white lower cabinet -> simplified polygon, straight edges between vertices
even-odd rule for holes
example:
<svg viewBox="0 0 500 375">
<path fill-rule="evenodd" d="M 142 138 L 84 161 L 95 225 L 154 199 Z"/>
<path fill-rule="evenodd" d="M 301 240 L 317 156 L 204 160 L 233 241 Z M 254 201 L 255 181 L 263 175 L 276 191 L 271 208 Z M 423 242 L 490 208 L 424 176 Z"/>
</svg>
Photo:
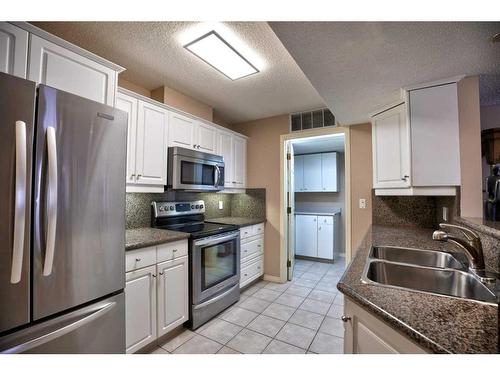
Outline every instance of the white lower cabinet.
<svg viewBox="0 0 500 375">
<path fill-rule="evenodd" d="M 240 229 L 240 238 L 241 242 L 240 247 L 240 288 L 244 287 L 260 277 L 264 274 L 264 223 L 244 227 Z"/>
<path fill-rule="evenodd" d="M 125 289 L 126 311 L 126 353 L 133 353 L 187 321 L 189 317 L 189 298 L 187 240 L 181 240 L 166 244 L 128 251 L 126 255 L 126 285 Z"/>
<path fill-rule="evenodd" d="M 157 264 L 157 278 L 158 282 L 157 291 L 157 323 L 158 337 L 168 332 L 172 329 L 187 321 L 189 316 L 188 301 L 189 286 L 188 285 L 188 256 L 183 256 L 181 258 Z"/>
<path fill-rule="evenodd" d="M 384 322 L 348 298 L 345 298 L 344 317 L 346 317 L 344 325 L 345 330 L 344 335 L 344 354 L 424 354 L 428 352 L 406 337 L 389 326 Z"/>
<path fill-rule="evenodd" d="M 338 214 L 332 215 L 319 216 L 311 214 L 295 214 L 295 255 L 332 260 L 333 260 L 334 252 L 338 242 L 336 237 L 338 236 Z"/>
<path fill-rule="evenodd" d="M 126 303 L 126 352 L 131 353 L 155 340 L 157 336 L 156 323 L 156 266 L 151 266 L 134 271 L 126 273 L 126 285 L 125 289 Z"/>
</svg>

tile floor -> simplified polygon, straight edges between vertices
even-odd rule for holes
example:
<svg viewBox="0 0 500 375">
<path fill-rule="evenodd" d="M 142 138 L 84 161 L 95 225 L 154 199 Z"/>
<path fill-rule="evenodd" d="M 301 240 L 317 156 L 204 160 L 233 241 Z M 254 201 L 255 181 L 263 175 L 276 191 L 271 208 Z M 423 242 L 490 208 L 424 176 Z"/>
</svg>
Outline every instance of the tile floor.
<svg viewBox="0 0 500 375">
<path fill-rule="evenodd" d="M 343 325 L 340 319 L 343 312 L 343 296 L 335 287 L 345 269 L 344 261 L 328 264 L 303 260 L 296 260 L 293 280 L 284 284 L 261 281 L 242 292 L 240 301 L 194 332 L 186 330 L 166 343 L 154 350 L 152 354 L 234 354 L 243 353 L 254 354 L 261 353 L 268 354 L 343 353 Z"/>
</svg>

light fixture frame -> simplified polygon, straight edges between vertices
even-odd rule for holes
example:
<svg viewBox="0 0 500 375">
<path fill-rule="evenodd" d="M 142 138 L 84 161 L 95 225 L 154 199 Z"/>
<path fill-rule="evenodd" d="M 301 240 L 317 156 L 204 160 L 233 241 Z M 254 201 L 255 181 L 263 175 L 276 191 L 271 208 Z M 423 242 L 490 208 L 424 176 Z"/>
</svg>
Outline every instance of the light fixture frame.
<svg viewBox="0 0 500 375">
<path fill-rule="evenodd" d="M 231 80 L 231 81 L 235 81 L 255 74 L 260 72 L 258 68 L 256 67 L 230 44 L 219 34 L 214 30 L 212 30 L 207 33 L 184 45 L 183 47 L 188 51 L 201 60 Z M 222 71 L 188 48 L 190 46 L 211 35 L 214 35 L 234 52 L 243 60 L 256 71 L 240 77 L 234 79 L 230 77 Z"/>
</svg>

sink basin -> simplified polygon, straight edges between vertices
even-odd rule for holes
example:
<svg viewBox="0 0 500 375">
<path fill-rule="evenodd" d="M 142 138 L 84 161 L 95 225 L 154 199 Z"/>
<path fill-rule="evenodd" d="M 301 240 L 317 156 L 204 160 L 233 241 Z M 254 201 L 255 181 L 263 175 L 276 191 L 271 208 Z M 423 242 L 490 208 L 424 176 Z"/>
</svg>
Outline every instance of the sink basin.
<svg viewBox="0 0 500 375">
<path fill-rule="evenodd" d="M 421 291 L 436 294 L 451 296 L 487 302 L 492 303 L 496 303 L 496 296 L 485 286 L 471 274 L 466 272 L 454 269 L 444 269 L 424 267 L 407 264 L 392 263 L 376 260 L 371 260 L 366 267 L 363 281 L 407 289 Z"/>
<path fill-rule="evenodd" d="M 370 256 L 372 258 L 394 262 L 405 263 L 429 267 L 446 268 L 450 268 L 466 270 L 463 264 L 461 263 L 450 254 L 444 252 L 438 251 L 391 247 L 373 247 Z"/>
</svg>

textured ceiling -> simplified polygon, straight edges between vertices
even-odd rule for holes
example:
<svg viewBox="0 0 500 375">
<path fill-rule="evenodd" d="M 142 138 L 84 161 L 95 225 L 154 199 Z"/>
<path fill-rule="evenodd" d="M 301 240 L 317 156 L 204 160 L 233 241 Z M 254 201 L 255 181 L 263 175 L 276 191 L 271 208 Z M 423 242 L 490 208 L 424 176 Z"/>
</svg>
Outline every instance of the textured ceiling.
<svg viewBox="0 0 500 375">
<path fill-rule="evenodd" d="M 480 84 L 480 98 L 481 106 L 500 105 L 500 74 L 495 75 L 481 75 L 479 80 Z"/>
<path fill-rule="evenodd" d="M 183 22 L 33 22 L 39 27 L 126 68 L 122 77 L 149 90 L 166 85 L 213 106 L 217 116 L 230 123 L 246 121 L 281 114 L 301 111 L 324 106 L 324 102 L 270 28 L 266 22 L 239 22 L 217 23 Z M 260 73 L 235 81 L 230 80 L 183 48 L 183 45 L 214 28 L 255 65 L 260 69 Z"/>
<path fill-rule="evenodd" d="M 368 113 L 399 98 L 399 88 L 409 85 L 445 78 L 457 75 L 496 74 L 500 73 L 500 43 L 491 43 L 491 37 L 500 31 L 500 23 L 463 22 L 459 23 L 430 22 L 270 22 L 271 27 L 334 114 L 339 122 L 348 125 L 369 121 Z"/>
<path fill-rule="evenodd" d="M 334 152 L 332 151 L 343 152 L 344 150 L 344 135 L 342 134 L 340 135 L 336 135 L 325 138 L 326 137 L 318 137 L 295 140 L 293 143 L 294 154 L 316 153 L 323 152 Z"/>
</svg>

